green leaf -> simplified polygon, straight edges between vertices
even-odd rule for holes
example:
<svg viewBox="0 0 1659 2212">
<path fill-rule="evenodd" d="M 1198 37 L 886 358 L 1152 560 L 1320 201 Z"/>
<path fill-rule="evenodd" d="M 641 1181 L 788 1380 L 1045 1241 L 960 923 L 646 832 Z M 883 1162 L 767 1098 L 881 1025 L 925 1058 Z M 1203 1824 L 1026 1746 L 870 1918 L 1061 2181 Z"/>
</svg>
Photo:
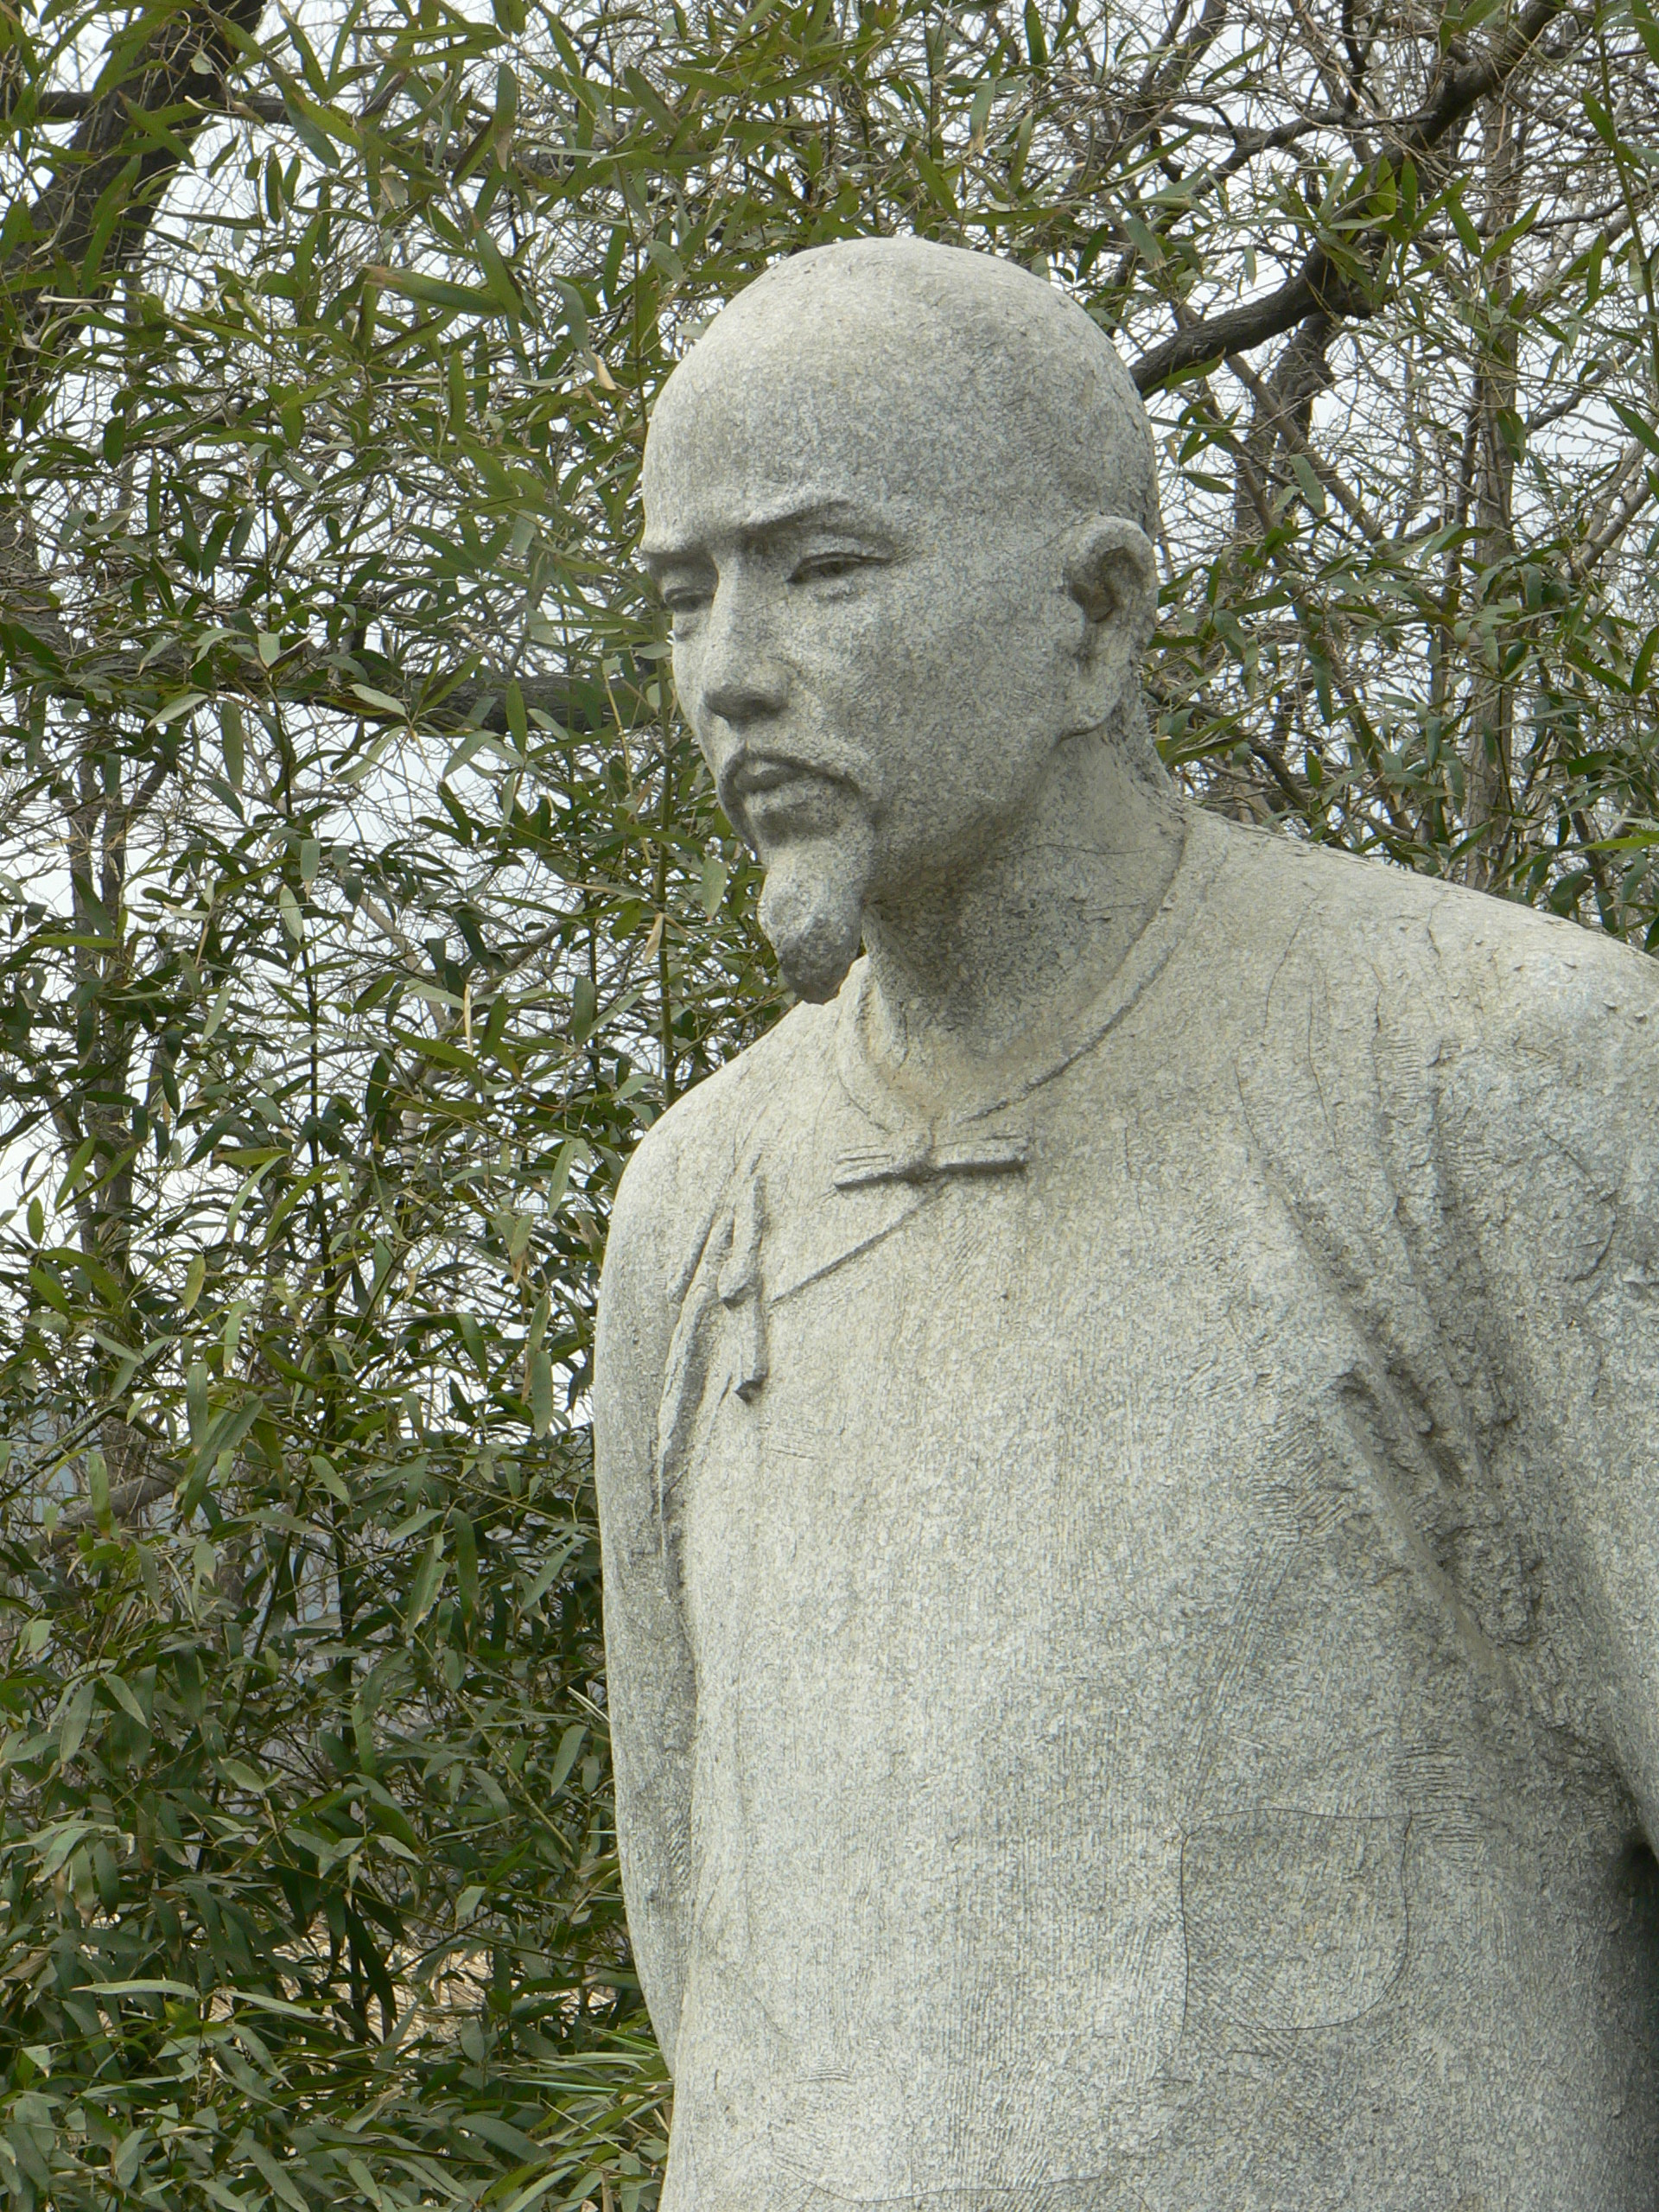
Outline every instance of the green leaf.
<svg viewBox="0 0 1659 2212">
<path fill-rule="evenodd" d="M 1138 215 L 1126 212 L 1122 219 L 1124 232 L 1148 266 L 1154 269 L 1161 266 L 1165 257 L 1163 245 L 1154 231 Z"/>
<path fill-rule="evenodd" d="M 533 1433 L 539 1437 L 546 1436 L 550 1427 L 554 1414 L 554 1382 L 550 1356 L 544 1348 L 537 1347 L 528 1355 L 528 1371 Z"/>
<path fill-rule="evenodd" d="M 476 1614 L 479 1597 L 479 1568 L 475 1532 L 470 1516 L 458 1510 L 452 1515 L 451 1524 L 454 1537 L 458 1588 L 463 1618 L 470 1623 Z"/>
<path fill-rule="evenodd" d="M 249 2139 L 247 2145 L 248 2155 L 277 2196 L 295 2212 L 315 2212 L 310 2201 L 296 2184 L 295 2180 L 256 2140 Z"/>
<path fill-rule="evenodd" d="M 150 726 L 158 728 L 163 728 L 191 713 L 197 705 L 202 702 L 207 695 L 200 690 L 190 690 L 176 696 L 163 705 L 150 717 Z"/>
<path fill-rule="evenodd" d="M 1659 24 L 1656 22 L 1648 0 L 1632 0 L 1632 17 L 1639 35 L 1651 61 L 1659 68 Z"/>
<path fill-rule="evenodd" d="M 194 2005 L 198 2001 L 199 1992 L 190 1985 L 163 1978 L 132 1978 L 77 1984 L 77 1990 L 83 1993 L 96 1993 L 101 1998 L 133 1995 L 161 1995 L 181 1999 Z"/>
<path fill-rule="evenodd" d="M 1307 458 L 1302 454 L 1293 454 L 1288 458 L 1290 469 L 1306 501 L 1315 515 L 1323 517 L 1326 512 L 1327 498 L 1325 487 Z"/>
<path fill-rule="evenodd" d="M 1619 149 L 1618 133 L 1607 111 L 1587 90 L 1582 95 L 1584 109 L 1598 135 L 1611 149 L 1617 153 Z"/>
<path fill-rule="evenodd" d="M 480 229 L 476 235 L 475 248 L 489 292 L 502 311 L 514 318 L 524 312 L 524 301 L 517 282 L 487 231 Z"/>
<path fill-rule="evenodd" d="M 554 1545 L 526 1592 L 522 1601 L 522 1609 L 526 1614 L 533 1611 L 569 1565 L 571 1547 L 569 1541 Z"/>
<path fill-rule="evenodd" d="M 289 124 L 318 162 L 327 170 L 340 168 L 340 156 L 334 143 L 336 137 L 349 145 L 356 135 L 351 124 L 336 111 L 306 98 L 296 84 L 282 71 L 273 68 L 283 92 Z"/>
<path fill-rule="evenodd" d="M 100 1677 L 100 1686 L 118 1707 L 142 1726 L 148 1728 L 149 1719 L 141 1702 L 128 1683 L 118 1675 L 111 1674 Z M 105 1510 L 107 1511 L 107 1490 Z"/>
<path fill-rule="evenodd" d="M 391 695 L 360 683 L 353 683 L 350 688 L 355 696 L 376 710 L 402 721 L 409 719 L 403 702 Z"/>
<path fill-rule="evenodd" d="M 118 2188 L 123 2190 L 130 2188 L 136 2178 L 142 2163 L 148 2139 L 148 2131 L 141 2127 L 124 2134 L 112 2155 L 111 2164 L 111 2178 Z"/>
<path fill-rule="evenodd" d="M 548 1780 L 549 1793 L 556 1793 L 569 1779 L 587 1738 L 588 1732 L 586 1725 L 578 1723 L 568 1727 L 563 1734 Z"/>
<path fill-rule="evenodd" d="M 1444 202 L 1459 240 L 1471 255 L 1479 257 L 1482 252 L 1482 245 L 1477 229 L 1462 206 L 1463 182 L 1459 180 L 1445 193 Z"/>
<path fill-rule="evenodd" d="M 200 1443 L 207 1434 L 210 1419 L 207 1373 L 205 1364 L 199 1359 L 191 1363 L 188 1374 L 186 1397 L 189 1435 L 193 1442 Z"/>
<path fill-rule="evenodd" d="M 1637 412 L 1618 398 L 1610 397 L 1608 404 L 1623 425 L 1643 447 L 1656 457 L 1659 457 L 1659 432 Z"/>
<path fill-rule="evenodd" d="M 380 289 L 395 293 L 425 307 L 461 312 L 493 317 L 504 312 L 503 303 L 493 289 L 466 285 L 412 271 L 376 267 L 364 272 Z"/>
<path fill-rule="evenodd" d="M 221 700 L 218 710 L 223 756 L 227 780 L 233 790 L 239 792 L 243 789 L 245 770 L 245 728 L 240 706 L 234 700 Z"/>
<path fill-rule="evenodd" d="M 475 1316 L 464 1312 L 457 1316 L 457 1327 L 465 1348 L 481 1376 L 487 1373 L 489 1360 L 486 1344 Z"/>
<path fill-rule="evenodd" d="M 85 1739 L 92 1711 L 95 1691 L 94 1682 L 89 1678 L 76 1684 L 69 1693 L 60 1718 L 57 1729 L 59 1759 L 66 1766 L 76 1758 Z"/>
<path fill-rule="evenodd" d="M 213 1036 L 219 1027 L 231 999 L 233 985 L 228 982 L 222 986 L 214 997 L 201 1031 L 201 1041 L 204 1045 Z"/>
<path fill-rule="evenodd" d="M 60 1210 L 68 1202 L 81 1182 L 86 1169 L 92 1162 L 97 1144 L 96 1136 L 85 1138 L 78 1146 L 70 1160 L 56 1192 L 54 1205 Z"/>
<path fill-rule="evenodd" d="M 445 1574 L 442 1530 L 435 1529 L 413 1578 L 404 1613 L 404 1632 L 412 1635 L 436 1602 Z"/>
</svg>

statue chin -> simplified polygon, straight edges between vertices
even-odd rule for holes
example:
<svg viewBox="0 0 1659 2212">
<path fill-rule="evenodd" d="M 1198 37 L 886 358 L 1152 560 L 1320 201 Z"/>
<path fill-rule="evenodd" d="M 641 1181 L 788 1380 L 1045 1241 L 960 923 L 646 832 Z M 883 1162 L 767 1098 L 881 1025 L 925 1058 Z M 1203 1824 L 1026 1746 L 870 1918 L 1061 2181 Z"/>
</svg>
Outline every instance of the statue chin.
<svg viewBox="0 0 1659 2212">
<path fill-rule="evenodd" d="M 780 855 L 769 868 L 760 904 L 759 919 L 777 953 L 785 983 L 800 998 L 817 1004 L 834 998 L 860 948 L 865 894 L 871 856 L 868 838 L 836 840 L 829 851 L 820 843 Z"/>
</svg>

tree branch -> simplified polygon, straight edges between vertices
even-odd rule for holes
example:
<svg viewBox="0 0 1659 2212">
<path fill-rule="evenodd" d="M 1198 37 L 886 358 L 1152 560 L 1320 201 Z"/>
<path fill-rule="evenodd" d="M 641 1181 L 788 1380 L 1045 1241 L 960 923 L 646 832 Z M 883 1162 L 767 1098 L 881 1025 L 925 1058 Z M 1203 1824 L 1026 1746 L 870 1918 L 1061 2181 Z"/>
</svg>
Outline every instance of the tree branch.
<svg viewBox="0 0 1659 2212">
<path fill-rule="evenodd" d="M 1589 535 L 1572 551 L 1567 568 L 1574 583 L 1585 582 L 1608 552 L 1617 546 L 1653 495 L 1646 471 L 1641 468 L 1644 448 L 1634 440 L 1625 447 L 1594 517 Z M 1636 486 L 1618 497 L 1632 474 L 1637 475 Z"/>
<path fill-rule="evenodd" d="M 1306 459 L 1318 480 L 1373 545 L 1380 543 L 1384 534 L 1381 525 L 1331 466 L 1309 445 L 1290 409 L 1276 402 L 1273 392 L 1241 358 L 1229 355 L 1226 365 L 1230 373 L 1249 391 L 1261 417 L 1292 454 Z"/>
<path fill-rule="evenodd" d="M 1191 369 L 1254 349 L 1293 328 L 1315 312 L 1342 318 L 1370 314 L 1375 307 L 1370 287 L 1335 264 L 1322 246 L 1315 245 L 1295 276 L 1273 294 L 1183 328 L 1141 358 L 1131 372 L 1143 395 Z M 1565 0 L 1533 0 L 1510 31 L 1479 57 L 1444 73 L 1430 101 L 1413 116 L 1376 126 L 1395 164 L 1428 151 L 1478 103 L 1509 80 L 1565 4 Z M 1356 239 L 1356 251 L 1374 248 L 1384 234 L 1380 223 Z M 1361 204 L 1376 189 L 1376 172 L 1373 164 L 1355 194 Z"/>
<path fill-rule="evenodd" d="M 204 120 L 219 114 L 244 117 L 276 126 L 289 119 L 286 104 L 276 98 L 245 94 L 225 84 L 217 87 L 217 96 L 198 95 L 192 104 L 201 107 Z M 82 121 L 94 111 L 102 95 L 75 90 L 47 90 L 37 94 L 32 105 L 35 118 L 49 124 Z M 15 108 L 0 112 L 0 120 L 10 124 L 15 115 Z"/>
<path fill-rule="evenodd" d="M 442 672 L 405 670 L 371 655 L 358 662 L 360 673 L 371 684 L 405 701 L 411 722 L 443 733 L 477 728 L 505 735 L 511 727 L 505 701 L 508 683 L 516 679 L 527 713 L 544 713 L 569 731 L 589 731 L 614 725 L 597 690 L 563 675 L 479 676 L 451 683 L 427 703 L 419 703 L 444 683 Z M 159 707 L 193 672 L 183 653 L 153 656 L 141 669 L 138 655 L 97 658 L 82 674 L 66 658 L 62 667 L 0 667 L 0 694 L 41 691 L 60 703 L 142 715 Z M 320 660 L 314 666 L 287 666 L 275 682 L 275 695 L 287 703 L 308 706 L 362 720 L 376 718 L 335 662 Z M 262 700 L 273 695 L 264 686 L 217 680 L 212 687 L 221 693 Z M 4 590 L 0 588 L 0 616 L 9 612 Z M 0 560 L 7 549 L 0 534 Z"/>
<path fill-rule="evenodd" d="M 92 98 L 48 183 L 31 206 L 24 233 L 1 270 L 9 310 L 0 331 L 3 373 L 0 425 L 23 416 L 58 354 L 140 252 L 161 196 L 210 115 L 231 103 L 230 73 L 243 36 L 257 29 L 266 0 L 226 0 L 221 9 L 196 1 L 181 10 L 158 10 L 162 20 L 145 40 L 122 57 L 129 32 L 117 32 L 105 80 Z M 118 203 L 107 237 L 99 242 L 105 194 Z M 165 133 L 134 127 L 138 115 L 168 122 Z"/>
</svg>

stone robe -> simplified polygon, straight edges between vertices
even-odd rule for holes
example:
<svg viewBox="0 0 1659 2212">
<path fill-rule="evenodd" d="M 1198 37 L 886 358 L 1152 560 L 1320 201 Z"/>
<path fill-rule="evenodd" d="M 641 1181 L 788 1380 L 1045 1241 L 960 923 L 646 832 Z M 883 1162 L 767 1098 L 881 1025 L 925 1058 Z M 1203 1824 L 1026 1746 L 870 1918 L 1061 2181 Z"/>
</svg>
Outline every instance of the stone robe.
<svg viewBox="0 0 1659 2212">
<path fill-rule="evenodd" d="M 837 2205 L 976 2212 L 1654 2212 L 1659 2189 L 1659 966 L 1601 938 L 1497 900 L 1193 815 L 1171 893 L 1102 999 L 1028 1082 L 927 1128 L 901 1109 L 866 1050 L 862 964 L 831 1007 L 799 1009 L 653 1128 L 623 1179 L 603 1289 L 595 1402 L 613 1726 L 625 1887 L 640 1978 L 677 2085 L 664 2212 L 825 2212 Z"/>
</svg>

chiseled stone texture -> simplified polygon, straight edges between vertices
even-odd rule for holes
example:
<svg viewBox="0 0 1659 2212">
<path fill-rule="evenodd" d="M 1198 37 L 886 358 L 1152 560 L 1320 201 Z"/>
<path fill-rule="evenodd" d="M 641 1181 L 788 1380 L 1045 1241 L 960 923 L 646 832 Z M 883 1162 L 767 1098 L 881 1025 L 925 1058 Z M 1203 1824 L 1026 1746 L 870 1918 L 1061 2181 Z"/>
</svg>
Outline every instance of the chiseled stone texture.
<svg viewBox="0 0 1659 2212">
<path fill-rule="evenodd" d="M 677 2081 L 666 2212 L 1652 2212 L 1659 2195 L 1659 970 L 1638 954 L 1509 904 L 1178 809 L 1173 874 L 1119 965 L 1020 1070 L 921 1113 L 872 1042 L 873 963 L 860 960 L 831 1003 L 803 1006 L 652 1129 L 623 1179 L 605 1278 L 596 1398 L 614 1742 L 627 1905 L 642 1980 Z"/>
</svg>

